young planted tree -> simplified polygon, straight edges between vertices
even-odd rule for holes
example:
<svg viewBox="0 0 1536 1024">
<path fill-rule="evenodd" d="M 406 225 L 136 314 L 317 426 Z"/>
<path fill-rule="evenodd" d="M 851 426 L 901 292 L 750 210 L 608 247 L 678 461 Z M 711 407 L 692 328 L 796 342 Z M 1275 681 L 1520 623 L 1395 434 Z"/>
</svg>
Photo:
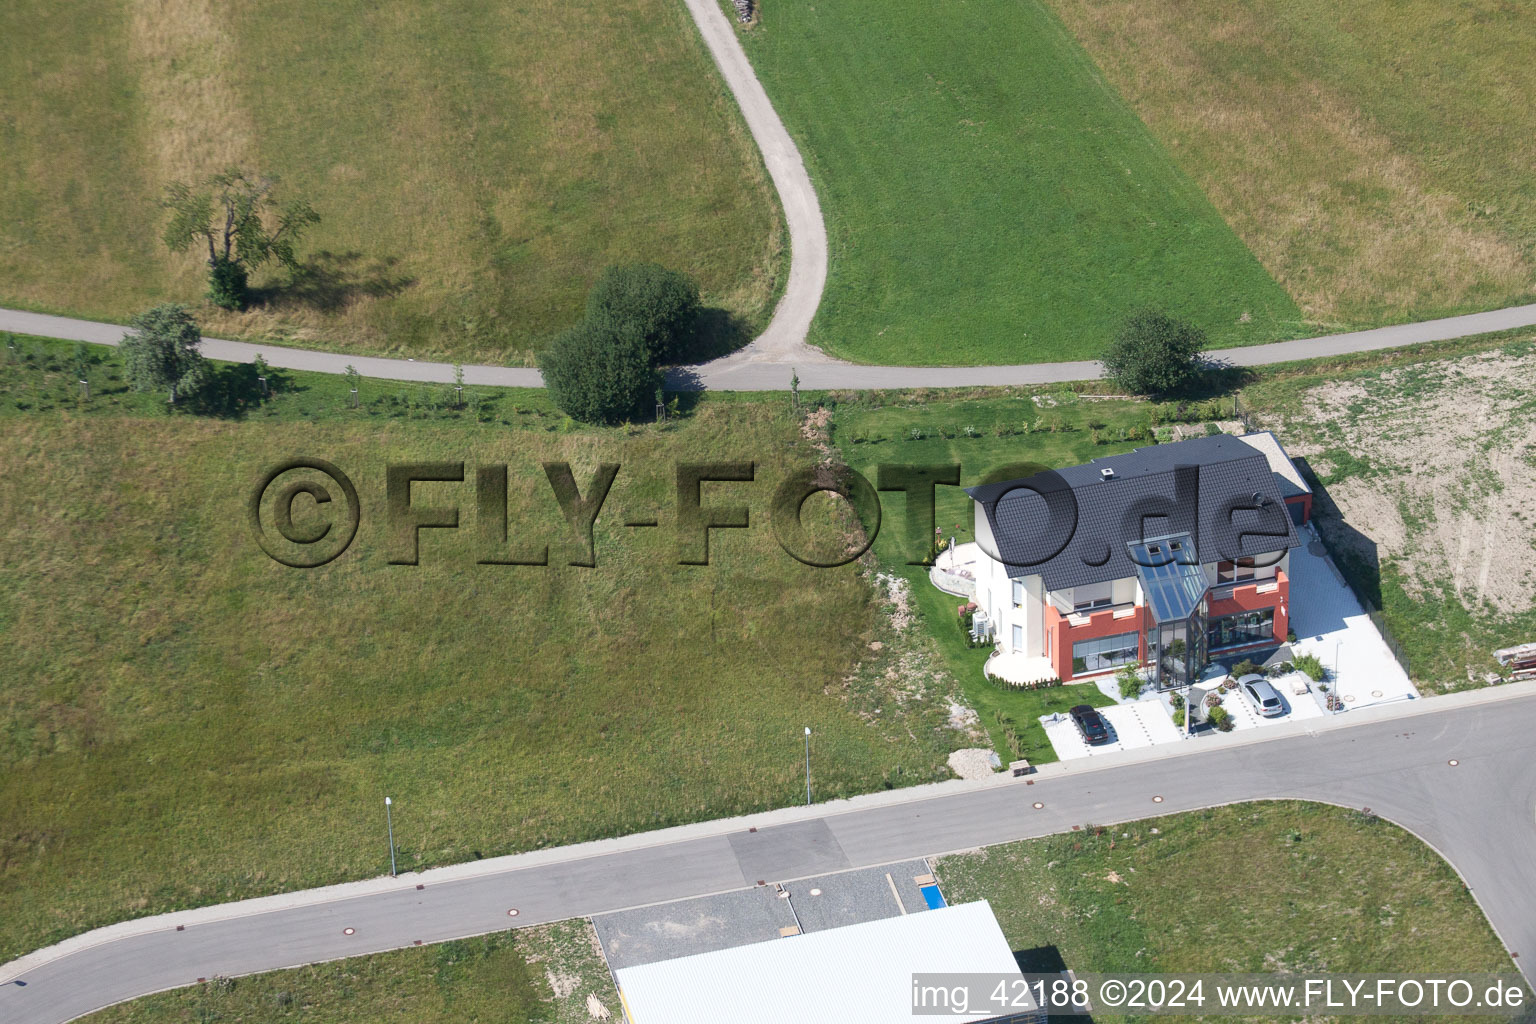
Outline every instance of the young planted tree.
<svg viewBox="0 0 1536 1024">
<path fill-rule="evenodd" d="M 137 392 L 164 391 L 173 405 L 179 397 L 194 396 L 208 381 L 209 373 L 206 361 L 200 351 L 200 330 L 196 321 L 184 306 L 172 304 L 155 307 L 133 318 L 129 325 L 132 331 L 122 342 L 120 348 L 128 381 Z"/>
<path fill-rule="evenodd" d="M 273 198 L 278 179 L 231 168 L 192 186 L 178 181 L 167 185 L 162 205 L 172 213 L 162 239 L 172 251 L 180 252 L 195 244 L 206 245 L 209 270 L 209 299 L 223 308 L 244 310 L 248 299 L 247 284 L 250 273 L 273 259 L 291 270 L 299 269 L 293 246 L 306 229 L 321 219 L 305 199 L 292 199 L 280 204 Z"/>
<path fill-rule="evenodd" d="M 1205 335 L 1198 327 L 1158 311 L 1145 310 L 1134 313 L 1124 324 L 1102 359 L 1107 375 L 1132 394 L 1155 395 L 1177 391 L 1191 383 L 1199 374 L 1199 355 L 1205 345 Z"/>
</svg>

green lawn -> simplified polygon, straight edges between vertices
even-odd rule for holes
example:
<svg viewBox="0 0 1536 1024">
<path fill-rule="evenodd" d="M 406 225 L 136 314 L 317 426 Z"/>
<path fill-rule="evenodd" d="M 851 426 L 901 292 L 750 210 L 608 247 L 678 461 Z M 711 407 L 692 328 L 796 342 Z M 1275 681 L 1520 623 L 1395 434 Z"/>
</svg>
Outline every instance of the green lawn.
<svg viewBox="0 0 1536 1024">
<path fill-rule="evenodd" d="M 894 0 L 875 9 L 853 0 L 764 7 L 761 22 L 741 32 L 753 64 L 807 161 L 828 225 L 832 259 L 827 289 L 810 340 L 849 360 L 898 364 L 1019 363 L 1097 356 L 1129 310 L 1148 303 L 1163 306 L 1202 325 L 1218 348 L 1294 336 L 1308 331 L 1296 306 L 1102 76 L 1057 18 L 1039 1 L 974 0 L 941 8 L 915 0 Z"/>
<path fill-rule="evenodd" d="M 87 928 L 142 914 L 376 875 L 387 869 L 381 798 L 391 794 L 402 869 L 412 869 L 782 806 L 803 795 L 801 728 L 811 724 L 819 799 L 946 778 L 945 755 L 959 743 L 940 693 L 893 671 L 903 658 L 883 602 L 859 568 L 809 569 L 780 551 L 766 517 L 777 480 L 817 459 L 782 398 L 706 399 L 669 424 L 586 430 L 552 411 L 541 391 L 484 391 L 451 408 L 442 389 L 363 380 L 361 409 L 348 409 L 343 377 L 274 373 L 278 394 L 261 402 L 244 367 L 221 367 L 216 415 L 164 414 L 159 396 L 125 393 L 113 350 L 95 349 L 90 400 L 79 399 L 71 346 L 20 338 L 18 363 L 0 347 L 0 545 L 0 643 L 8 658 L 0 693 L 0 961 Z M 248 534 L 244 503 L 262 470 L 294 454 L 326 457 L 348 473 L 361 493 L 362 527 L 348 553 L 319 570 L 284 569 L 260 552 Z M 755 484 L 705 484 L 705 503 L 747 503 L 754 528 L 713 533 L 710 567 L 677 565 L 675 462 L 755 459 Z M 463 459 L 470 483 L 416 485 L 416 503 L 460 505 L 462 529 L 422 531 L 420 566 L 386 565 L 384 464 Z M 602 460 L 623 465 L 596 529 L 597 568 L 577 568 L 540 461 L 568 458 L 583 489 Z M 473 472 L 482 464 L 509 463 L 511 545 L 552 544 L 549 568 L 477 564 Z M 660 529 L 625 528 L 626 517 L 659 512 Z"/>
<path fill-rule="evenodd" d="M 13 0 L 0 10 L 0 303 L 120 320 L 160 301 L 201 302 L 205 269 L 194 255 L 169 255 L 159 240 L 165 217 L 157 206 L 163 184 L 239 165 L 282 177 L 288 188 L 309 198 L 324 219 L 300 247 L 314 270 L 302 287 L 288 287 L 285 272 L 258 277 L 259 304 L 243 316 L 206 311 L 210 333 L 273 337 L 326 347 L 521 363 L 552 334 L 579 320 L 585 289 L 606 264 L 650 259 L 697 275 L 708 306 L 761 325 L 781 284 L 786 254 L 777 202 L 743 122 L 682 4 L 663 0 L 623 0 L 605 5 L 451 0 L 426 5 L 403 0 L 218 4 L 208 0 L 77 0 L 65 7 L 42 0 Z"/>
<path fill-rule="evenodd" d="M 972 486 L 994 469 L 1027 461 L 1057 468 L 1128 450 L 1151 439 L 1121 440 L 1129 431 L 1145 433 L 1179 416 L 1177 404 L 1160 405 L 1120 399 L 1095 399 L 1064 388 L 961 392 L 936 400 L 934 393 L 842 393 L 824 398 L 832 404 L 831 433 L 844 460 L 874 482 L 879 464 L 904 465 L 959 464 L 962 468 L 962 486 Z M 884 570 L 908 579 L 925 629 L 935 638 L 942 660 L 979 716 L 993 747 L 1004 761 L 1023 757 L 1037 764 L 1057 760 L 1037 718 L 1084 702 L 1101 707 L 1110 702 L 1093 683 L 1017 691 L 986 681 L 982 668 L 990 649 L 969 647 L 956 613 L 962 600 L 932 587 L 925 568 L 906 565 L 905 504 L 893 493 L 884 500 L 882 524 L 873 549 Z M 962 544 L 974 539 L 972 503 L 959 487 L 938 487 L 936 495 L 936 526 Z M 1190 403 L 1182 419 L 1217 413 L 1216 404 Z M 1009 742 L 1010 725 L 1018 740 Z"/>
<path fill-rule="evenodd" d="M 1424 318 L 1532 301 L 1536 294 L 1536 60 L 1536 23 L 1529 6 L 1497 0 L 1364 0 L 1341 5 L 1323 0 L 1049 0 L 1105 73 L 1308 316 L 1342 328 Z"/>
<path fill-rule="evenodd" d="M 138 999 L 88 1016 L 90 1024 L 159 1024 L 183 1021 L 223 1021 L 258 1024 L 279 1020 L 315 1024 L 376 1024 L 385 1020 L 424 1024 L 591 1024 L 585 1000 L 592 994 L 618 1019 L 619 1001 L 589 922 L 574 920 L 525 930 L 451 942 L 234 979 L 219 979 Z"/>
<path fill-rule="evenodd" d="M 1378 818 L 1318 804 L 1281 802 L 1244 804 L 1026 841 L 943 858 L 934 867 L 949 903 L 987 899 L 1026 970 L 1045 972 L 1065 966 L 1080 972 L 1173 973 L 1389 973 L 1484 972 L 1517 975 L 1512 962 L 1460 879 L 1438 855 L 1410 834 Z"/>
</svg>

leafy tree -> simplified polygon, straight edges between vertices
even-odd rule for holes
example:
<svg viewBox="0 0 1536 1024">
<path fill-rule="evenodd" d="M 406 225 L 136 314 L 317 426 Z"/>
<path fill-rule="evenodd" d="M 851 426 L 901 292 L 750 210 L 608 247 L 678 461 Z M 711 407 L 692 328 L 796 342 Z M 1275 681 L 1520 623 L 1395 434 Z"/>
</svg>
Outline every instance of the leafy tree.
<svg viewBox="0 0 1536 1024">
<path fill-rule="evenodd" d="M 540 356 L 540 367 L 548 392 L 557 406 L 572 418 L 587 422 L 612 423 L 643 418 L 650 411 L 649 405 L 662 380 L 646 338 L 633 323 L 622 325 L 606 319 L 588 319 L 558 336 Z"/>
<path fill-rule="evenodd" d="M 173 214 L 162 238 L 170 250 L 180 252 L 198 243 L 206 243 L 209 272 L 209 299 L 221 307 L 238 310 L 246 308 L 248 274 L 273 259 L 291 270 L 299 269 L 293 246 L 306 229 L 321 219 L 305 199 L 293 199 L 279 205 L 273 195 L 279 179 L 231 168 L 191 186 L 178 181 L 167 185 L 162 205 Z"/>
<path fill-rule="evenodd" d="M 608 321 L 622 328 L 638 331 L 651 351 L 654 364 L 663 365 L 684 361 L 691 353 L 697 339 L 697 323 L 701 309 L 698 286 L 689 276 L 653 263 L 609 267 L 589 291 L 585 314 L 589 321 Z"/>
<path fill-rule="evenodd" d="M 120 345 L 128 381 L 137 392 L 164 391 L 173 405 L 178 398 L 196 395 L 209 381 L 208 366 L 200 351 L 200 331 L 197 323 L 184 305 L 159 305 L 130 320 L 131 332 Z"/>
<path fill-rule="evenodd" d="M 1204 333 L 1193 325 L 1156 310 L 1143 310 L 1132 314 L 1116 336 L 1102 360 L 1107 376 L 1131 393 L 1151 395 L 1173 392 L 1190 384 L 1199 374 L 1198 356 L 1207 342 Z"/>
</svg>

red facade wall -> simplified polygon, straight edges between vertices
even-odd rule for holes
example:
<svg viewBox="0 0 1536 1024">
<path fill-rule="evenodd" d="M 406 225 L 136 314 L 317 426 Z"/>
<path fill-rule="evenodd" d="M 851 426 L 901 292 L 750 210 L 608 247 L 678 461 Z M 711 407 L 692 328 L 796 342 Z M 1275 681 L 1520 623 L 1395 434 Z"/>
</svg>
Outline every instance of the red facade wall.
<svg viewBox="0 0 1536 1024">
<path fill-rule="evenodd" d="M 1284 642 L 1289 630 L 1289 579 L 1285 571 L 1277 569 L 1275 579 L 1276 589 L 1266 593 L 1259 593 L 1259 587 L 1272 581 L 1262 580 L 1234 587 L 1230 597 L 1211 601 L 1208 606 L 1208 617 L 1212 619 L 1245 611 L 1254 611 L 1270 608 L 1275 608 L 1274 624 L 1276 641 Z"/>
<path fill-rule="evenodd" d="M 1138 653 L 1143 664 L 1147 660 L 1146 633 L 1152 624 L 1149 611 L 1143 606 L 1136 607 L 1134 614 L 1116 619 L 1114 608 L 1092 613 L 1084 624 L 1074 626 L 1047 600 L 1044 611 L 1044 628 L 1047 638 L 1048 657 L 1059 678 L 1064 682 L 1072 680 L 1072 645 L 1078 641 L 1136 631 L 1138 638 Z M 1241 612 L 1274 608 L 1274 639 L 1247 646 L 1258 647 L 1284 641 L 1289 632 L 1289 578 L 1283 570 L 1277 570 L 1274 580 L 1260 580 L 1234 587 L 1230 595 L 1209 602 L 1208 615 L 1212 619 Z M 1277 585 L 1274 590 L 1260 593 L 1259 588 L 1273 582 Z M 1228 650 L 1240 651 L 1240 646 Z"/>
<path fill-rule="evenodd" d="M 1045 609 L 1044 628 L 1050 639 L 1049 659 L 1062 682 L 1072 680 L 1072 645 L 1079 641 L 1135 631 L 1138 635 L 1138 649 L 1140 660 L 1145 661 L 1147 655 L 1145 638 L 1149 614 L 1144 606 L 1135 607 L 1133 615 L 1116 618 L 1114 609 L 1107 609 L 1091 614 L 1085 624 L 1074 626 L 1047 600 Z"/>
<path fill-rule="evenodd" d="M 1287 506 L 1298 506 L 1302 509 L 1300 521 L 1304 524 L 1309 521 L 1312 508 L 1312 495 L 1307 494 L 1290 497 L 1284 500 Z"/>
</svg>

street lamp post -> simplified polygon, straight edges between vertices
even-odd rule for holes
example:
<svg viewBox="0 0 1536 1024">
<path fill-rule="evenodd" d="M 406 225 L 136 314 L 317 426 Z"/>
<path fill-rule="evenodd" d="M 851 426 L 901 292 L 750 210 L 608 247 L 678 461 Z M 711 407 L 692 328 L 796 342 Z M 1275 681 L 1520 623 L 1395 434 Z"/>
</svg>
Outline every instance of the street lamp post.
<svg viewBox="0 0 1536 1024">
<path fill-rule="evenodd" d="M 806 726 L 804 730 L 805 742 L 806 789 L 806 803 L 808 807 L 812 801 L 810 766 L 809 753 L 809 741 L 811 734 L 811 728 Z"/>
<path fill-rule="evenodd" d="M 395 849 L 393 841 L 392 826 L 392 813 L 391 811 L 392 801 L 390 797 L 386 796 L 385 800 L 391 864 L 391 877 L 397 876 Z"/>
</svg>

